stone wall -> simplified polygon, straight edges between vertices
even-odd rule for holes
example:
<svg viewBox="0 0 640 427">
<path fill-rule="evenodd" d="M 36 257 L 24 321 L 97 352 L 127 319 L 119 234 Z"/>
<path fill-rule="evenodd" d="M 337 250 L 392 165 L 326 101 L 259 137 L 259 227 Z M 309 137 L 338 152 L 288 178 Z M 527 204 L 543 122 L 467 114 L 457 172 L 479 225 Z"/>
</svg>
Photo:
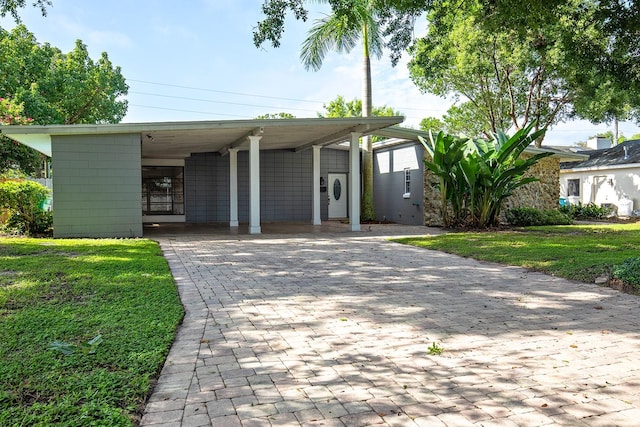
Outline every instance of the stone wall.
<svg viewBox="0 0 640 427">
<path fill-rule="evenodd" d="M 526 176 L 534 176 L 541 181 L 529 183 L 516 189 L 514 193 L 503 204 L 501 217 L 504 222 L 504 213 L 509 209 L 516 207 L 533 207 L 539 209 L 552 209 L 558 207 L 560 193 L 559 180 L 559 159 L 552 156 L 541 160 L 528 171 Z M 441 205 L 441 195 L 436 187 L 438 180 L 429 170 L 425 168 L 424 179 L 424 224 L 428 226 L 442 226 Z"/>
</svg>

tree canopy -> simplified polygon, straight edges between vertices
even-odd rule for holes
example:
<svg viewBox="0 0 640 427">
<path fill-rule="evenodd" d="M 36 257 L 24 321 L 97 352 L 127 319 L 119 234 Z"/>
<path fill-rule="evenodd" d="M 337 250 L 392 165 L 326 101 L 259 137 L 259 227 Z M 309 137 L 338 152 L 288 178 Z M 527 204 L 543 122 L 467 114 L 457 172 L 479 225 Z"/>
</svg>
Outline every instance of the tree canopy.
<svg viewBox="0 0 640 427">
<path fill-rule="evenodd" d="M 19 10 L 27 6 L 27 0 L 0 0 L 0 17 L 4 17 L 8 14 L 17 22 L 21 22 L 19 15 Z M 31 0 L 32 2 L 31 6 L 39 8 L 43 16 L 46 16 L 47 12 L 47 8 L 51 6 L 52 4 L 51 0 Z"/>
<path fill-rule="evenodd" d="M 85 45 L 78 39 L 73 50 L 66 54 L 47 43 L 43 44 L 38 43 L 34 35 L 21 24 L 10 31 L 0 28 L 0 75 L 4 77 L 0 81 L 0 95 L 13 105 L 21 107 L 21 114 L 31 118 L 31 123 L 44 124 L 118 123 L 127 112 L 127 101 L 123 99 L 129 90 L 119 67 L 114 66 L 104 52 L 97 61 L 92 60 Z M 33 173 L 39 166 L 22 162 L 14 165 L 28 173 Z M 4 154 L 15 144 L 3 137 L 2 142 Z"/>
<path fill-rule="evenodd" d="M 441 67 L 460 67 L 457 83 L 472 83 L 485 88 L 464 86 L 457 92 L 472 104 L 458 105 L 464 115 L 485 113 L 489 130 L 517 123 L 521 127 L 532 121 L 539 121 L 542 127 L 568 118 L 579 117 L 596 122 L 608 122 L 615 119 L 639 119 L 640 91 L 640 6 L 636 0 L 538 0 L 516 3 L 504 0 L 372 0 L 372 5 L 378 13 L 378 23 L 382 29 L 384 45 L 389 51 L 394 65 L 406 49 L 413 46 L 426 70 L 425 75 L 435 75 L 436 58 L 443 60 Z M 307 0 L 265 0 L 262 9 L 265 18 L 254 28 L 254 41 L 258 46 L 268 42 L 277 47 L 284 31 L 288 13 L 292 12 L 296 19 L 307 20 Z M 328 0 L 335 15 L 348 17 L 357 0 Z M 428 14 L 429 33 L 416 44 L 413 32 L 415 20 Z M 443 79 L 431 84 L 425 76 L 422 89 L 438 90 L 443 93 L 454 83 Z M 467 53 L 478 48 L 483 56 L 473 60 Z M 467 82 L 462 79 L 465 74 L 475 77 Z M 491 80 L 478 81 L 480 74 Z M 472 31 L 466 35 L 463 24 Z M 538 95 L 544 95 L 544 99 L 538 102 Z M 462 94 L 468 91 L 472 98 Z M 499 94 L 490 94 L 497 89 Z M 462 46 L 462 52 L 455 51 Z"/>
</svg>

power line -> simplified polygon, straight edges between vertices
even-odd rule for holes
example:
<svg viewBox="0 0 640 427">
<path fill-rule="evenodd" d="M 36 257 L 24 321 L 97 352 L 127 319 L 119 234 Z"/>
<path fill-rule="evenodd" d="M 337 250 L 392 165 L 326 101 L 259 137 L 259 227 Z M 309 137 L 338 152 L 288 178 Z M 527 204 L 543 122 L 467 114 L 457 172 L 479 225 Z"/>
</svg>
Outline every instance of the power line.
<svg viewBox="0 0 640 427">
<path fill-rule="evenodd" d="M 295 98 L 289 98 L 266 95 L 254 94 L 213 89 L 165 83 L 134 79 L 127 79 L 127 81 L 135 82 L 152 85 L 185 89 L 199 91 L 225 94 L 230 95 L 242 96 L 269 99 L 317 104 L 325 105 L 327 101 L 308 100 Z M 408 110 L 425 112 L 432 111 L 441 111 L 438 109 L 431 109 L 401 106 L 390 106 L 393 108 L 401 111 L 404 110 Z M 230 102 L 228 104 L 254 106 L 264 108 L 278 108 L 278 107 L 244 104 L 239 103 L 235 104 Z M 184 97 L 185 100 L 193 100 L 205 102 L 216 102 L 213 101 Z M 301 109 L 296 108 L 296 110 L 305 111 L 311 111 L 313 110 Z M 164 95 L 151 94 L 147 94 L 151 96 L 162 96 Z M 134 93 L 145 94 L 141 92 L 135 92 L 131 91 L 130 93 Z M 313 112 L 317 112 L 315 109 Z"/>
<path fill-rule="evenodd" d="M 225 94 L 243 96 L 271 99 L 283 100 L 299 102 L 303 102 L 319 104 L 323 104 L 323 101 L 318 101 L 279 97 L 264 95 L 251 94 L 238 92 L 226 91 L 204 88 L 186 86 L 163 83 L 132 79 L 126 79 L 130 81 L 168 87 L 172 87 L 193 90 Z"/>
<path fill-rule="evenodd" d="M 213 116 L 226 116 L 246 119 L 250 117 L 246 116 L 243 116 L 224 113 L 212 112 L 208 112 L 189 110 L 170 108 L 161 107 L 144 105 L 134 104 L 128 104 L 128 105 L 140 108 L 154 109 L 172 111 L 188 113 L 193 113 L 206 115 Z"/>
<path fill-rule="evenodd" d="M 158 94 L 142 92 L 133 91 L 129 91 L 129 93 L 142 95 L 184 100 L 202 102 L 243 106 L 265 108 L 276 108 L 268 105 L 261 105 L 240 103 L 223 101 L 210 100 L 206 99 L 186 97 L 169 95 Z M 290 107 L 286 109 L 293 110 L 311 112 L 315 113 L 317 112 L 314 110 Z"/>
</svg>

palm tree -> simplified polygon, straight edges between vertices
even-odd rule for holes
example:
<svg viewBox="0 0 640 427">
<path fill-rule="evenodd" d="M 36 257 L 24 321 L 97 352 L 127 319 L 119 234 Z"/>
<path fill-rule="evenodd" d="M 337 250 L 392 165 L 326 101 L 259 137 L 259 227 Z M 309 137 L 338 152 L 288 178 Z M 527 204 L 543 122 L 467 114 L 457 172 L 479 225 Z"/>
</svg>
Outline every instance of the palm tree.
<svg viewBox="0 0 640 427">
<path fill-rule="evenodd" d="M 334 13 L 316 21 L 302 45 L 300 57 L 306 69 L 316 71 L 321 68 L 326 53 L 330 50 L 335 50 L 341 53 L 349 53 L 361 40 L 363 51 L 363 58 L 362 117 L 371 117 L 372 106 L 371 71 L 370 56 L 375 55 L 378 59 L 382 55 L 383 41 L 382 30 L 377 21 L 377 14 L 372 0 L 355 0 L 354 7 L 349 10 L 338 14 Z M 362 143 L 363 151 L 363 189 L 361 213 L 362 220 L 375 220 L 375 211 L 373 201 L 373 168 L 372 141 L 370 136 L 365 136 Z M 322 3 L 328 3 L 328 0 L 318 0 Z"/>
</svg>

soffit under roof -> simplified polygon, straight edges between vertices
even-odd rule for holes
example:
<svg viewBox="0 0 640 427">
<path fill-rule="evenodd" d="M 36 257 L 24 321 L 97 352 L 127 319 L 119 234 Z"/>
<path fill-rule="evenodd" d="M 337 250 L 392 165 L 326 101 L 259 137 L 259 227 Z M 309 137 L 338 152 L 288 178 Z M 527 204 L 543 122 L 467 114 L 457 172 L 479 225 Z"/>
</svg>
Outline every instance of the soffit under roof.
<svg viewBox="0 0 640 427">
<path fill-rule="evenodd" d="M 11 138 L 44 152 L 42 146 L 48 143 L 50 151 L 51 137 L 78 135 L 140 134 L 142 158 L 187 158 L 191 153 L 210 152 L 225 152 L 229 148 L 248 149 L 248 135 L 261 135 L 260 148 L 269 150 L 282 149 L 303 150 L 315 145 L 326 146 L 336 144 L 348 139 L 351 132 L 372 133 L 380 129 L 403 122 L 404 117 L 375 117 L 328 119 L 323 118 L 305 119 L 253 120 L 187 122 L 167 122 L 128 124 L 28 126 L 9 126 L 0 128 L 1 132 Z M 38 148 L 34 140 L 39 142 Z"/>
</svg>

